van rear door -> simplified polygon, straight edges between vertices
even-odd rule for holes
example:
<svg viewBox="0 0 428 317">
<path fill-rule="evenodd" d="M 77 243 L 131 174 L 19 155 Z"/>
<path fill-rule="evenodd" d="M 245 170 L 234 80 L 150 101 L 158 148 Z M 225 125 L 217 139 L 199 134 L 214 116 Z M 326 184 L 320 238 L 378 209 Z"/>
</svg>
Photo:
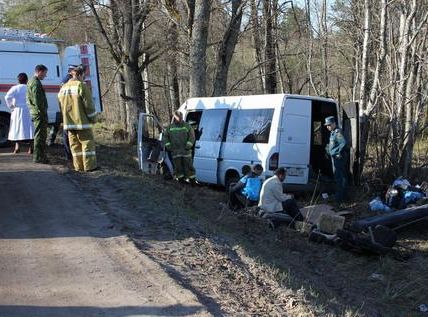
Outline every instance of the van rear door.
<svg viewBox="0 0 428 317">
<path fill-rule="evenodd" d="M 311 144 L 311 111 L 312 100 L 293 98 L 286 98 L 282 111 L 279 144 L 279 166 L 287 168 L 287 175 L 285 183 L 298 184 L 307 184 L 309 175 L 310 146 Z"/>
<path fill-rule="evenodd" d="M 349 171 L 353 179 L 353 184 L 358 185 L 359 183 L 359 177 L 361 173 L 360 168 L 360 162 L 359 158 L 360 146 L 359 119 L 359 107 L 357 102 L 349 102 L 341 105 L 342 115 L 342 127 L 344 136 L 348 143 L 349 155 Z"/>
<path fill-rule="evenodd" d="M 65 48 L 63 57 L 62 61 L 62 65 L 63 77 L 67 74 L 68 69 L 68 65 L 79 65 L 81 64 L 86 66 L 85 83 L 91 88 L 93 101 L 95 105 L 96 111 L 99 112 L 103 110 L 101 96 L 98 67 L 97 52 L 95 44 L 83 44 L 79 45 L 70 46 Z"/>
<path fill-rule="evenodd" d="M 199 126 L 199 131 L 195 131 L 199 136 L 199 140 L 196 141 L 195 146 L 195 153 L 193 162 L 196 173 L 196 177 L 198 181 L 208 183 L 217 184 L 219 180 L 218 171 L 219 163 L 221 159 L 220 154 L 222 142 L 224 141 L 226 124 L 228 113 L 228 109 L 212 109 L 210 110 L 204 110 L 202 114 Z"/>
</svg>

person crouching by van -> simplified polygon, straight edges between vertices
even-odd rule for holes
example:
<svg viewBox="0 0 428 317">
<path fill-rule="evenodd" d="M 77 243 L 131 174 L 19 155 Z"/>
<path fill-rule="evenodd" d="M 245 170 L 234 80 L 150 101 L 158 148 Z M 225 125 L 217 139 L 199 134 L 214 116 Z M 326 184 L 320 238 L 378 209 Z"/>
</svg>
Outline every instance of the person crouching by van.
<svg viewBox="0 0 428 317">
<path fill-rule="evenodd" d="M 259 164 L 255 164 L 249 172 L 245 175 L 236 183 L 232 183 L 229 189 L 229 194 L 228 207 L 232 210 L 238 210 L 248 206 L 248 207 L 257 205 L 258 201 L 260 197 L 260 191 L 262 187 L 262 180 L 261 175 L 263 172 L 263 167 Z"/>
<path fill-rule="evenodd" d="M 63 118 L 63 123 L 64 129 L 68 131 L 68 134 L 73 161 L 73 166 L 76 171 L 91 171 L 97 169 L 95 142 L 92 130 L 92 125 L 95 121 L 96 115 L 96 111 L 92 99 L 92 95 L 90 89 L 83 83 L 84 69 L 81 65 L 71 69 L 72 78 L 62 86 L 58 95 L 60 105 Z"/>
<path fill-rule="evenodd" d="M 10 127 L 8 137 L 9 141 L 16 141 L 13 153 L 15 154 L 20 152 L 19 141 L 32 140 L 34 135 L 34 127 L 28 107 L 26 103 L 26 96 L 28 76 L 24 73 L 20 73 L 17 78 L 19 84 L 16 85 L 10 88 L 5 97 L 6 104 L 11 111 L 10 122 Z M 32 152 L 32 144 L 30 144 L 28 152 L 30 155 Z"/>
<path fill-rule="evenodd" d="M 184 121 L 181 112 L 175 111 L 173 115 L 172 123 L 167 127 L 164 133 L 164 142 L 166 150 L 171 152 L 174 166 L 174 176 L 176 180 L 181 181 L 186 180 L 190 182 L 195 182 L 195 171 L 192 160 L 192 150 L 195 140 L 195 136 L 194 131 L 188 123 Z"/>
<path fill-rule="evenodd" d="M 37 65 L 35 68 L 35 73 L 33 78 L 29 80 L 27 87 L 26 100 L 29 107 L 35 129 L 34 132 L 34 144 L 33 161 L 37 163 L 42 163 L 47 164 L 48 162 L 46 151 L 47 143 L 46 145 L 48 122 L 47 110 L 48 106 L 46 95 L 41 82 L 47 75 L 48 70 L 46 66 L 42 65 Z"/>
<path fill-rule="evenodd" d="M 334 116 L 329 117 L 325 118 L 325 125 L 330 132 L 330 136 L 329 143 L 326 148 L 327 154 L 331 157 L 332 167 L 335 179 L 336 186 L 336 190 L 335 197 L 336 203 L 341 204 L 345 198 L 345 193 L 347 182 L 346 161 L 346 153 L 345 149 L 347 143 L 341 129 L 337 127 Z"/>
<path fill-rule="evenodd" d="M 265 181 L 262 186 L 260 196 L 260 200 L 258 206 L 266 213 L 280 213 L 284 212 L 290 216 L 295 220 L 302 221 L 303 217 L 292 195 L 287 194 L 283 192 L 283 183 L 286 177 L 286 168 L 280 167 L 274 171 L 274 175 Z"/>
</svg>

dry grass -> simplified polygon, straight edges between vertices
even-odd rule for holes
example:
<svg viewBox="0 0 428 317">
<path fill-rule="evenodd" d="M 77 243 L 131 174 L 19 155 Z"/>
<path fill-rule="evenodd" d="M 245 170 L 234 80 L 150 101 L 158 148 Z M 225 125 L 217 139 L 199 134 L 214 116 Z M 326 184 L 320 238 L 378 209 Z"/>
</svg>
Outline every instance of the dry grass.
<svg viewBox="0 0 428 317">
<path fill-rule="evenodd" d="M 141 250 L 161 264 L 167 272 L 195 293 L 214 315 L 247 316 L 418 316 L 417 305 L 428 302 L 428 249 L 426 223 L 401 231 L 398 246 L 412 255 L 407 261 L 399 261 L 389 257 L 367 256 L 350 253 L 330 246 L 310 243 L 305 237 L 288 228 L 279 228 L 273 231 L 257 220 L 223 211 L 220 203 L 225 201 L 225 193 L 220 189 L 209 187 L 190 187 L 163 180 L 160 176 L 142 175 L 137 167 L 135 146 L 112 143 L 111 131 L 100 126 L 95 131 L 100 142 L 97 152 L 102 171 L 88 175 L 72 173 L 68 176 L 76 179 L 87 191 L 92 193 L 101 207 L 107 211 L 113 222 L 134 240 Z M 364 196 L 364 189 L 357 189 L 354 193 L 356 198 L 351 206 L 357 217 L 369 214 L 366 208 L 368 196 Z M 62 164 L 58 148 L 54 154 L 58 163 Z M 380 275 L 380 279 L 370 278 L 374 272 Z"/>
</svg>

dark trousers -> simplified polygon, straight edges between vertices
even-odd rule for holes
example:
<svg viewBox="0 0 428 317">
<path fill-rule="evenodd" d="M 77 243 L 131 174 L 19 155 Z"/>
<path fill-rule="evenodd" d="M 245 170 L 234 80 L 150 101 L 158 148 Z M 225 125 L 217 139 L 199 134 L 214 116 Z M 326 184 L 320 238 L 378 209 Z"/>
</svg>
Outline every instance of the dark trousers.
<svg viewBox="0 0 428 317">
<path fill-rule="evenodd" d="M 33 116 L 33 121 L 35 130 L 34 131 L 34 141 L 33 162 L 45 162 L 47 159 L 47 143 L 46 145 L 47 135 L 48 121 L 47 114 L 39 114 Z"/>
<path fill-rule="evenodd" d="M 174 171 L 174 175 L 177 179 L 181 179 L 185 178 L 190 179 L 194 179 L 195 177 L 195 169 L 194 169 L 192 160 L 191 155 L 187 156 L 174 156 L 174 153 L 173 155 Z"/>
<path fill-rule="evenodd" d="M 334 175 L 336 187 L 335 199 L 337 203 L 342 203 L 345 198 L 346 193 L 347 177 L 346 164 L 346 160 L 345 156 L 341 156 L 341 158 L 338 158 L 332 157 L 332 164 Z"/>
<path fill-rule="evenodd" d="M 63 140 L 64 152 L 66 160 L 70 161 L 72 160 L 72 156 L 70 146 L 68 132 L 67 130 L 63 130 Z"/>
<path fill-rule="evenodd" d="M 300 210 L 297 205 L 296 201 L 293 199 L 289 199 L 284 202 L 282 202 L 283 210 L 284 212 L 290 216 L 295 220 L 299 221 L 303 221 L 304 220 L 302 214 L 301 216 Z"/>
<path fill-rule="evenodd" d="M 238 191 L 233 192 L 229 191 L 228 207 L 234 210 L 241 209 L 247 207 L 254 206 L 259 202 L 247 199 L 243 194 Z"/>
</svg>

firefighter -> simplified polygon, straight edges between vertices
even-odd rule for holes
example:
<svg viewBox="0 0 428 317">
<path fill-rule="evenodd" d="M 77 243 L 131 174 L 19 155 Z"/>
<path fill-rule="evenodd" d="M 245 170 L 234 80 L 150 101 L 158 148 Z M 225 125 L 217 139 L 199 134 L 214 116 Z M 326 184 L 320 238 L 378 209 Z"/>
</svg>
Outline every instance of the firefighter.
<svg viewBox="0 0 428 317">
<path fill-rule="evenodd" d="M 192 150 L 195 140 L 195 135 L 193 130 L 189 124 L 183 121 L 182 114 L 178 111 L 174 112 L 172 122 L 166 130 L 164 136 L 165 146 L 168 151 L 170 151 L 173 159 L 174 167 L 174 175 L 176 180 L 181 181 L 186 180 L 190 182 L 195 182 L 195 170 L 192 161 Z"/>
<path fill-rule="evenodd" d="M 347 143 L 345 138 L 341 129 L 337 127 L 335 119 L 332 115 L 329 117 L 325 118 L 325 125 L 330 132 L 330 136 L 329 143 L 326 148 L 326 152 L 331 158 L 332 166 L 336 184 L 336 188 L 335 199 L 338 204 L 341 204 L 345 198 L 345 193 L 347 182 L 346 162 L 347 162 L 346 155 L 347 157 L 346 148 Z"/>
<path fill-rule="evenodd" d="M 37 65 L 35 68 L 35 73 L 33 78 L 31 78 L 27 85 L 27 92 L 26 97 L 34 125 L 34 144 L 33 161 L 37 163 L 48 163 L 46 151 L 46 145 L 48 122 L 47 110 L 48 106 L 46 95 L 41 82 L 46 76 L 48 71 L 47 67 L 43 65 Z"/>
<path fill-rule="evenodd" d="M 62 86 L 58 95 L 60 105 L 63 118 L 63 123 L 64 129 L 68 131 L 68 134 L 73 162 L 74 169 L 77 171 L 92 171 L 97 169 L 95 142 L 92 130 L 92 125 L 95 121 L 96 113 L 95 107 L 92 100 L 92 95 L 90 90 L 83 81 L 85 68 L 81 65 L 73 68 L 71 71 L 72 78 Z"/>
</svg>

